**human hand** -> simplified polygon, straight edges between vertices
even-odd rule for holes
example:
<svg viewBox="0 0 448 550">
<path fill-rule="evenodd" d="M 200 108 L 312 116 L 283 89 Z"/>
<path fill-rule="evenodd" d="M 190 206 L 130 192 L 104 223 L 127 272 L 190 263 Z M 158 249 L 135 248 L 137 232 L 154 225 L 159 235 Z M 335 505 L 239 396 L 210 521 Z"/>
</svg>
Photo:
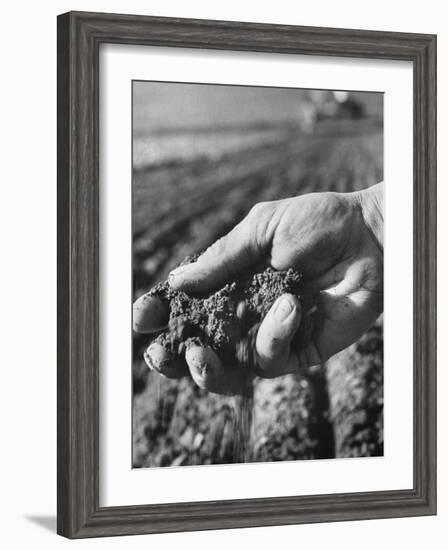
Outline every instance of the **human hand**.
<svg viewBox="0 0 448 550">
<path fill-rule="evenodd" d="M 299 329 L 302 313 L 298 298 L 286 293 L 276 301 L 260 326 L 256 340 L 256 374 L 268 378 L 295 372 L 323 362 L 358 339 L 376 319 L 383 310 L 382 183 L 363 191 L 352 193 L 318 193 L 282 200 L 257 204 L 244 219 L 228 234 L 216 242 L 194 263 L 182 266 L 170 273 L 169 282 L 172 288 L 194 294 L 212 292 L 248 269 L 259 271 L 268 266 L 278 270 L 285 270 L 291 267 L 303 273 L 313 291 L 318 292 L 316 322 L 311 340 L 305 349 L 292 349 L 291 345 L 295 332 Z M 158 370 L 164 365 L 164 373 L 175 377 L 188 373 L 188 366 L 193 377 L 200 386 L 215 392 L 230 393 L 237 386 L 236 381 L 229 378 L 218 356 L 209 348 L 189 347 L 185 355 L 186 362 L 154 343 L 148 349 L 145 360 Z M 134 329 L 138 332 L 155 332 L 166 326 L 168 313 L 156 296 L 149 300 L 142 296 L 134 305 Z"/>
</svg>

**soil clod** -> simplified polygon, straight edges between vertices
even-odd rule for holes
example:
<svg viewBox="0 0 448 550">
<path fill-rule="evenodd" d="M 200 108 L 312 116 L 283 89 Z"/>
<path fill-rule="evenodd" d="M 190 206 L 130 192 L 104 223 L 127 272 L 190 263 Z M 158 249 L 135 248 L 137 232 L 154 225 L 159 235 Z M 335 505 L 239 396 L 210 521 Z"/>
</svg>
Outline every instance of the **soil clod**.
<svg viewBox="0 0 448 550">
<path fill-rule="evenodd" d="M 160 283 L 150 291 L 149 296 L 157 296 L 164 304 L 169 312 L 168 328 L 157 335 L 155 341 L 172 354 L 182 354 L 184 350 L 197 345 L 214 350 L 220 359 L 225 370 L 254 366 L 255 360 L 254 348 L 256 336 L 260 323 L 278 297 L 287 292 L 298 297 L 303 311 L 302 322 L 293 341 L 293 348 L 299 349 L 305 346 L 310 339 L 314 321 L 315 304 L 313 295 L 309 292 L 301 274 L 294 270 L 278 271 L 267 267 L 263 272 L 245 275 L 227 284 L 216 292 L 205 296 L 191 296 L 182 291 L 172 289 L 167 281 Z M 186 258 L 181 265 L 195 261 L 197 256 Z"/>
</svg>

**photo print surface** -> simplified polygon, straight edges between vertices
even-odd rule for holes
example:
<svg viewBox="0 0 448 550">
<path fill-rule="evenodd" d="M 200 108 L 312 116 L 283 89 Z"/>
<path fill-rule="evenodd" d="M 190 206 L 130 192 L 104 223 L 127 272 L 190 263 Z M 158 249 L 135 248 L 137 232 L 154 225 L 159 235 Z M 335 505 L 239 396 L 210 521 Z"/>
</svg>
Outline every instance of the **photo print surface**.
<svg viewBox="0 0 448 550">
<path fill-rule="evenodd" d="M 133 356 L 132 360 L 133 414 L 133 468 L 138 468 L 383 456 L 383 278 L 382 261 L 383 95 L 379 93 L 141 81 L 132 81 L 133 151 Z"/>
</svg>

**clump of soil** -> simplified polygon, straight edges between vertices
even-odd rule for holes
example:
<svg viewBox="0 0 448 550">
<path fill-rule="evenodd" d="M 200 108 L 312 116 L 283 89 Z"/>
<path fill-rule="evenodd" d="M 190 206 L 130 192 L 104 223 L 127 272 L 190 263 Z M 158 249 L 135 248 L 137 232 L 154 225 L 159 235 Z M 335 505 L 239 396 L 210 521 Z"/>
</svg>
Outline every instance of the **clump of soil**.
<svg viewBox="0 0 448 550">
<path fill-rule="evenodd" d="M 217 352 L 224 366 L 233 366 L 239 363 L 253 364 L 254 360 L 253 354 L 257 330 L 262 320 L 277 298 L 284 293 L 291 293 L 299 298 L 302 309 L 302 322 L 293 342 L 294 349 L 299 349 L 305 346 L 310 339 L 313 326 L 314 298 L 308 290 L 301 274 L 292 269 L 285 271 L 276 271 L 268 267 L 263 272 L 244 276 L 227 284 L 215 293 L 206 296 L 194 297 L 180 291 L 173 290 L 167 281 L 156 285 L 149 294 L 159 296 L 169 309 L 170 313 L 168 328 L 156 337 L 156 341 L 173 353 L 181 354 L 192 344 L 209 346 Z M 197 256 L 185 258 L 181 265 L 195 261 Z"/>
</svg>

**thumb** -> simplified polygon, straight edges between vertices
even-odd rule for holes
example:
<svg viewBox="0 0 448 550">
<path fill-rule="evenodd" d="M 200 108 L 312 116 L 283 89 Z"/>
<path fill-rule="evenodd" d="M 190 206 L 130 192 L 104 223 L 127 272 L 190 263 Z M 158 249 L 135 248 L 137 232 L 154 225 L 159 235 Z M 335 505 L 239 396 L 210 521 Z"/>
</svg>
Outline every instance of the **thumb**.
<svg viewBox="0 0 448 550">
<path fill-rule="evenodd" d="M 296 354 L 291 351 L 291 342 L 301 322 L 301 305 L 297 298 L 291 294 L 284 294 L 278 298 L 269 311 L 259 328 L 256 341 L 257 358 L 258 368 L 258 374 L 265 378 L 271 378 L 285 374 L 298 372 L 299 366 L 299 362 Z"/>
<path fill-rule="evenodd" d="M 174 289 L 194 293 L 210 292 L 219 289 L 227 282 L 233 279 L 244 270 L 257 262 L 261 254 L 256 243 L 255 234 L 251 229 L 251 224 L 247 223 L 247 217 L 242 222 L 233 228 L 228 234 L 221 238 L 212 245 L 193 263 L 181 266 L 172 271 L 169 276 L 169 284 Z"/>
</svg>

